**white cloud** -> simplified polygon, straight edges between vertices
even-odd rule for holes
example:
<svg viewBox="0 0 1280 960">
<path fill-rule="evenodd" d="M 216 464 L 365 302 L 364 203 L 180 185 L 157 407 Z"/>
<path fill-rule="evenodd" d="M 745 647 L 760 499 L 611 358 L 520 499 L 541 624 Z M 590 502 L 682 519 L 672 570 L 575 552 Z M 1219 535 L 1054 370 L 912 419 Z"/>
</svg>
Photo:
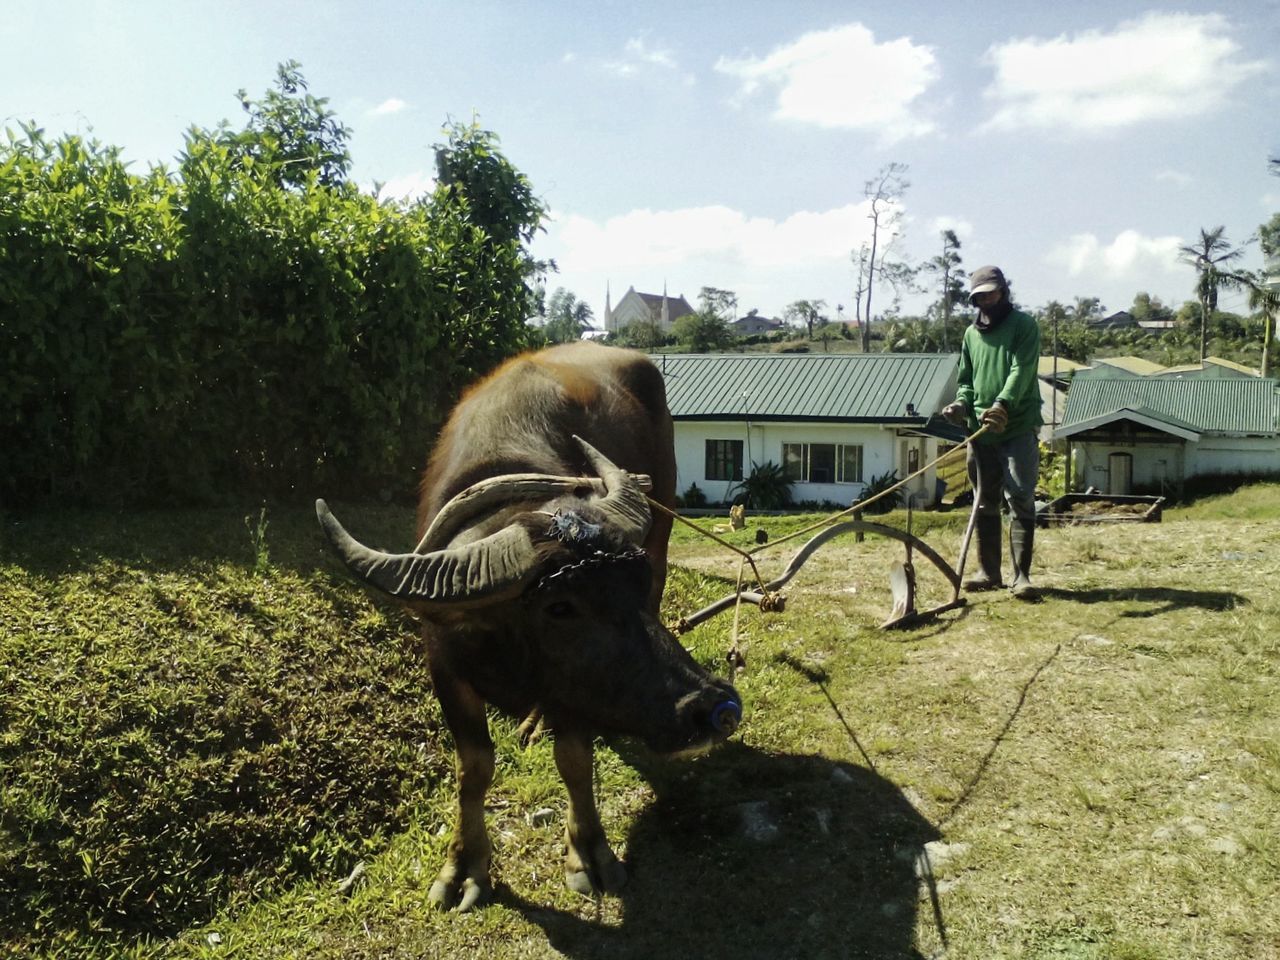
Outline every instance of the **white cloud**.
<svg viewBox="0 0 1280 960">
<path fill-rule="evenodd" d="M 628 77 L 646 72 L 663 71 L 679 73 L 679 66 L 670 49 L 651 47 L 644 38 L 637 37 L 627 40 L 621 57 L 604 63 L 605 69 L 619 76 Z M 693 78 L 688 73 L 680 75 L 685 83 L 693 83 Z"/>
<path fill-rule="evenodd" d="M 1280 210 L 1280 193 L 1267 193 L 1262 196 L 1261 201 L 1261 206 L 1271 212 L 1275 212 Z"/>
<path fill-rule="evenodd" d="M 868 233 L 867 204 L 857 203 L 822 212 L 800 211 L 782 220 L 751 216 L 721 205 L 665 211 L 637 210 L 611 218 L 601 224 L 577 215 L 568 217 L 558 234 L 567 247 L 564 260 L 572 259 L 577 269 L 604 269 L 622 265 L 656 267 L 679 264 L 692 259 L 710 257 L 735 262 L 752 269 L 779 270 L 819 260 L 847 260 L 851 250 Z"/>
<path fill-rule="evenodd" d="M 398 113 L 407 108 L 408 104 L 404 100 L 392 97 L 386 100 L 375 107 L 369 112 L 373 115 L 388 115 Z"/>
<path fill-rule="evenodd" d="M 1195 15 L 1154 12 L 1121 24 L 1111 33 L 1092 30 L 1069 37 L 1017 39 L 988 49 L 987 59 L 995 68 L 995 79 L 984 95 L 995 104 L 995 112 L 985 127 L 1005 130 L 1028 127 L 1100 132 L 1146 121 L 1196 117 L 1221 105 L 1239 84 L 1268 67 L 1264 62 L 1240 60 L 1240 47 L 1228 36 L 1229 22 L 1219 14 Z"/>
<path fill-rule="evenodd" d="M 383 183 L 381 189 L 377 195 L 381 198 L 395 198 L 403 200 L 411 200 L 420 198 L 429 194 L 434 190 L 436 182 L 434 175 L 420 170 L 392 178 Z"/>
<path fill-rule="evenodd" d="M 1190 185 L 1193 181 L 1193 177 L 1183 172 L 1170 169 L 1162 169 L 1156 172 L 1154 178 L 1157 182 L 1166 183 L 1170 183 L 1180 188 L 1184 188 Z"/>
<path fill-rule="evenodd" d="M 833 312 L 837 303 L 851 303 L 854 280 L 850 254 L 869 234 L 868 205 L 862 201 L 823 211 L 799 211 L 782 219 L 754 216 L 722 205 L 668 210 L 636 210 L 600 221 L 577 215 L 554 217 L 539 256 L 554 256 L 560 272 L 548 278 L 548 288 L 563 286 L 592 301 L 598 317 L 602 315 L 606 281 L 611 283 L 615 303 L 630 284 L 644 292 L 660 292 L 667 283 L 672 296 L 685 294 L 692 303 L 701 287 L 709 285 L 736 291 L 743 312 L 755 306 L 767 315 L 780 315 L 786 304 L 799 299 L 825 299 Z"/>
<path fill-rule="evenodd" d="M 1177 259 L 1182 239 L 1176 236 L 1147 237 L 1131 229 L 1120 232 L 1111 243 L 1105 245 L 1092 233 L 1077 234 L 1052 248 L 1045 258 L 1048 264 L 1064 268 L 1071 277 L 1093 277 L 1109 281 L 1118 280 L 1131 281 L 1136 289 L 1153 285 L 1152 278 L 1162 280 L 1186 272 Z"/>
<path fill-rule="evenodd" d="M 872 32 L 861 24 L 852 24 L 825 31 L 808 33 L 786 46 L 777 48 L 764 58 L 721 58 L 714 69 L 740 80 L 739 97 L 749 98 L 764 88 L 777 88 L 775 117 L 824 127 L 860 130 L 878 134 L 885 144 L 930 133 L 936 125 L 923 115 L 918 101 L 941 75 L 932 48 L 914 44 L 907 37 L 878 44 Z"/>
</svg>

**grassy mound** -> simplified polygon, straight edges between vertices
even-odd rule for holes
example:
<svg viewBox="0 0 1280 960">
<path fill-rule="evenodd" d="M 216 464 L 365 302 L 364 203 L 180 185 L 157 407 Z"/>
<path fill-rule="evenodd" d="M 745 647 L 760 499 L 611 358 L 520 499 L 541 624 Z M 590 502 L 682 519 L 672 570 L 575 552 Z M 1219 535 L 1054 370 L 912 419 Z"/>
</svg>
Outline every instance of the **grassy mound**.
<svg viewBox="0 0 1280 960">
<path fill-rule="evenodd" d="M 18 950 L 169 933 L 302 875 L 341 875 L 406 821 L 450 768 L 450 754 L 439 745 L 440 721 L 408 619 L 392 608 L 379 608 L 324 556 L 311 518 L 299 510 L 274 526 L 255 516 L 248 536 L 239 513 L 55 516 L 6 523 L 0 561 L 0 838 L 0 943 Z M 386 511 L 361 525 L 406 528 L 409 518 Z"/>
</svg>

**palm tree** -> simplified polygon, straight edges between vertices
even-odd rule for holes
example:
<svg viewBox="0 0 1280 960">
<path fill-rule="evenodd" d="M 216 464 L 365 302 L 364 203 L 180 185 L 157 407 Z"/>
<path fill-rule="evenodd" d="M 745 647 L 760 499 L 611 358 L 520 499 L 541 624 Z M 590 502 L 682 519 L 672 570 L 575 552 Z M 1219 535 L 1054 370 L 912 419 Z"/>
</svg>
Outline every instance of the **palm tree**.
<svg viewBox="0 0 1280 960">
<path fill-rule="evenodd" d="M 1077 297 L 1074 305 L 1071 309 L 1072 319 L 1083 326 L 1088 324 L 1091 319 L 1102 316 L 1103 308 L 1098 297 Z"/>
<path fill-rule="evenodd" d="M 1272 346 L 1274 334 L 1273 319 L 1280 311 L 1280 290 L 1271 288 L 1266 282 L 1266 275 L 1260 272 L 1255 274 L 1244 274 L 1248 291 L 1248 302 L 1250 310 L 1261 314 L 1263 321 L 1263 339 L 1261 359 L 1261 377 L 1270 376 Z"/>
<path fill-rule="evenodd" d="M 1224 235 L 1225 227 L 1221 225 L 1211 230 L 1201 228 L 1198 242 L 1180 248 L 1179 258 L 1182 262 L 1195 268 L 1197 272 L 1195 291 L 1201 308 L 1200 358 L 1202 363 L 1207 354 L 1208 324 L 1217 307 L 1218 293 L 1220 286 L 1239 287 L 1248 285 L 1241 274 L 1230 271 L 1227 267 L 1242 257 L 1244 250 L 1240 247 L 1233 247 Z"/>
<path fill-rule="evenodd" d="M 560 287 L 555 290 L 550 299 L 547 310 L 547 322 L 544 328 L 544 332 L 549 342 L 556 343 L 578 340 L 583 330 L 589 326 L 593 317 L 593 311 L 585 301 L 578 300 L 572 292 Z"/>
</svg>

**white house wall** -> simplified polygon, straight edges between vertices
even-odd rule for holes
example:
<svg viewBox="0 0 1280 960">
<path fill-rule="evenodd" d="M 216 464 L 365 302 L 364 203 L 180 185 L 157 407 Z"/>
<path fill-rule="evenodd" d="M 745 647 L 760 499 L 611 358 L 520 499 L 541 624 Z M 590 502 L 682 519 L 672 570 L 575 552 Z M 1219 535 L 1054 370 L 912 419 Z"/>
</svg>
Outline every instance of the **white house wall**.
<svg viewBox="0 0 1280 960">
<path fill-rule="evenodd" d="M 705 440 L 743 440 L 744 477 L 750 473 L 752 463 L 761 464 L 769 461 L 782 464 L 782 443 L 862 444 L 863 450 L 863 483 L 793 483 L 791 491 L 793 501 L 816 501 L 847 505 L 859 497 L 872 479 L 895 469 L 899 478 L 907 476 L 906 458 L 910 449 L 917 449 L 919 467 L 928 464 L 936 455 L 936 441 L 921 437 L 898 437 L 894 428 L 881 425 L 771 422 L 747 424 L 740 421 L 675 421 L 675 449 L 677 465 L 677 492 L 683 494 L 694 482 L 706 495 L 709 502 L 729 502 L 733 498 L 736 481 L 710 480 L 705 477 Z M 914 494 L 916 506 L 930 505 L 934 502 L 936 471 L 931 469 L 911 483 L 905 492 Z"/>
<path fill-rule="evenodd" d="M 1075 490 L 1092 486 L 1106 493 L 1110 488 L 1110 455 L 1115 452 L 1132 455 L 1132 479 L 1135 487 L 1158 489 L 1174 486 L 1183 480 L 1203 475 L 1280 474 L 1280 438 L 1205 436 L 1200 440 L 1183 443 L 1114 445 L 1094 442 L 1073 444 Z"/>
<path fill-rule="evenodd" d="M 1204 437 L 1197 443 L 1187 445 L 1188 476 L 1211 474 L 1249 474 L 1280 473 L 1280 438 L 1243 437 L 1239 438 L 1217 437 Z"/>
<path fill-rule="evenodd" d="M 1163 489 L 1171 488 L 1180 482 L 1184 468 L 1184 454 L 1181 441 L 1166 444 L 1116 445 L 1095 443 L 1075 444 L 1073 452 L 1075 489 L 1082 490 L 1093 487 L 1102 492 L 1111 492 L 1110 457 L 1113 453 L 1129 454 L 1132 458 L 1132 483 L 1135 488 Z"/>
</svg>

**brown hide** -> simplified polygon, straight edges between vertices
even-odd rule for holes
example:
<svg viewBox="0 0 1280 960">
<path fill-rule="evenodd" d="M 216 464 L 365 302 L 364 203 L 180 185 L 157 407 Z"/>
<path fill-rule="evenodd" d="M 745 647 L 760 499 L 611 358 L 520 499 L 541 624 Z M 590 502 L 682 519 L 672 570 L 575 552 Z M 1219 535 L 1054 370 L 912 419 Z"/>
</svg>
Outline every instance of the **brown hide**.
<svg viewBox="0 0 1280 960">
<path fill-rule="evenodd" d="M 468 390 L 453 411 L 439 437 L 421 483 L 417 525 L 419 538 L 442 507 L 453 497 L 476 482 L 492 476 L 522 472 L 589 477 L 593 472 L 572 436 L 581 436 L 625 471 L 650 474 L 653 485 L 649 495 L 660 504 L 674 508 L 676 471 L 674 459 L 672 426 L 661 373 L 643 354 L 581 341 L 514 357 Z M 665 582 L 667 546 L 672 520 L 656 510 L 644 544 L 653 572 L 650 611 L 656 614 Z"/>
<path fill-rule="evenodd" d="M 592 740 L 600 732 L 636 737 L 658 752 L 677 754 L 704 749 L 734 733 L 742 713 L 739 695 L 727 681 L 711 676 L 658 620 L 671 518 L 646 503 L 634 474 L 649 474 L 653 501 L 674 505 L 675 471 L 672 428 L 661 374 L 643 354 L 581 342 L 517 357 L 469 390 L 449 416 L 422 480 L 417 533 L 419 541 L 446 504 L 454 504 L 424 551 L 394 556 L 368 550 L 346 534 L 321 501 L 316 507 L 323 528 L 354 573 L 409 603 L 420 615 L 434 689 L 457 747 L 459 799 L 454 839 L 428 900 L 440 908 L 470 909 L 490 896 L 489 866 L 492 850 L 484 824 L 484 798 L 495 768 L 487 707 L 526 718 L 525 728 L 542 721 L 555 738 L 555 760 L 570 796 L 565 825 L 567 883 L 582 893 L 615 892 L 626 880 L 626 870 L 610 849 L 595 808 L 592 790 Z M 473 513 L 459 507 L 462 491 L 493 490 L 515 475 L 586 479 L 550 496 L 515 486 L 515 502 L 478 500 L 487 508 Z M 372 571 L 427 571 L 429 580 L 465 555 L 463 591 L 398 591 Z M 516 571 L 485 581 L 500 555 L 485 548 L 499 542 L 518 545 Z M 500 583 L 500 596 L 490 601 L 472 583 Z M 591 478 L 604 483 L 603 496 L 592 491 Z"/>
</svg>

